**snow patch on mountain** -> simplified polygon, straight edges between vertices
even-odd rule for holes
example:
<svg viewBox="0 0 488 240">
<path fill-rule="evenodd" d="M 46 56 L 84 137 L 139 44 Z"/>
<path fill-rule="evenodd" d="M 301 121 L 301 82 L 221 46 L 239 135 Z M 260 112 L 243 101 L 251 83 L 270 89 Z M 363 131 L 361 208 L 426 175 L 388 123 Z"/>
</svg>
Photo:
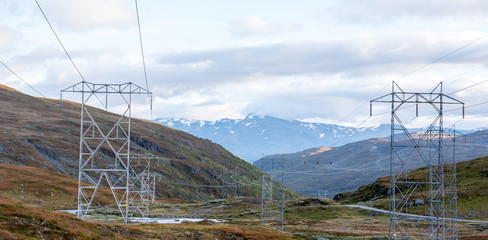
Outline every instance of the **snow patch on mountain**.
<svg viewBox="0 0 488 240">
<path fill-rule="evenodd" d="M 294 120 L 288 120 L 262 115 L 249 114 L 243 119 L 224 119 L 213 121 L 208 121 L 168 118 L 161 118 L 154 120 L 157 122 L 175 129 L 182 130 L 199 137 L 208 139 L 223 146 L 234 154 L 250 162 L 252 162 L 260 158 L 262 154 L 266 155 L 301 151 L 307 149 L 321 146 L 328 147 L 334 147 L 338 144 L 342 145 L 353 142 L 375 137 L 385 137 L 390 135 L 390 125 L 381 125 L 369 128 L 365 127 L 357 128 L 331 124 L 306 122 Z"/>
</svg>

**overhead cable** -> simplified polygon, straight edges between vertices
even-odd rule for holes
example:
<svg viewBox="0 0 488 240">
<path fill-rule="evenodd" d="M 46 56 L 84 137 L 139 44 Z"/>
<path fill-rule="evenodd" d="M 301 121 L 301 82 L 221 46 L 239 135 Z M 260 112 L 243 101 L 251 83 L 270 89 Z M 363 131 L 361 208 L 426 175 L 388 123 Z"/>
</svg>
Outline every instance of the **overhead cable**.
<svg viewBox="0 0 488 240">
<path fill-rule="evenodd" d="M 22 78 L 18 75 L 10 68 L 4 63 L 5 62 L 0 61 L 1 64 L 14 75 L 28 86 L 33 90 L 38 93 L 38 94 L 44 98 L 48 98 L 41 93 L 41 92 L 36 89 Z"/>
<path fill-rule="evenodd" d="M 450 95 L 464 90 L 480 85 L 484 83 L 488 82 L 488 80 L 484 80 L 484 81 L 479 82 L 475 84 L 471 85 L 467 87 L 462 88 L 458 90 L 448 93 L 447 95 Z"/>
<path fill-rule="evenodd" d="M 84 82 L 85 81 L 86 81 L 84 77 L 78 68 L 70 55 L 61 41 L 59 37 L 55 31 L 49 20 L 37 0 L 35 0 L 36 3 L 38 7 L 45 19 L 52 31 L 67 56 L 78 73 Z"/>
<path fill-rule="evenodd" d="M 487 35 L 483 35 L 483 36 L 472 41 L 444 55 L 432 61 L 413 70 L 397 78 L 397 80 L 403 78 L 421 70 L 453 54 L 479 41 L 488 36 L 488 33 Z"/>
<path fill-rule="evenodd" d="M 144 74 L 145 81 L 146 85 L 146 90 L 150 91 L 149 90 L 147 74 L 145 59 L 142 36 L 141 29 L 139 13 L 138 5 L 138 1 L 136 0 L 135 1 L 136 12 L 138 29 L 139 37 L 140 47 L 142 59 Z"/>
</svg>

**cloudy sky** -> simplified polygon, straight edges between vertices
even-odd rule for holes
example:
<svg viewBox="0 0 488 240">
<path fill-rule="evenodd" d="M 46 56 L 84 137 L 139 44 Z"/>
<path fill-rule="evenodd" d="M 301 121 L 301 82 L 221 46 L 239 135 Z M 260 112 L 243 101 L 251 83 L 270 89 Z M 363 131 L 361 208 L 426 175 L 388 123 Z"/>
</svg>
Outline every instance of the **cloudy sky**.
<svg viewBox="0 0 488 240">
<path fill-rule="evenodd" d="M 401 1 L 397 0 L 325 1 L 316 0 L 294 1 L 283 0 L 255 1 L 189 1 L 138 0 L 150 91 L 154 93 L 154 117 L 176 117 L 205 120 L 214 120 L 222 118 L 243 118 L 250 112 L 288 119 L 297 119 L 353 125 L 374 125 L 380 122 L 388 122 L 387 114 L 369 118 L 369 99 L 390 92 L 393 79 L 406 91 L 425 92 L 444 80 L 444 91 L 449 93 L 488 79 L 488 17 L 488 1 L 478 0 Z M 60 38 L 87 81 L 98 83 L 117 83 L 130 81 L 145 87 L 134 0 L 38 0 Z M 81 80 L 60 46 L 34 1 L 1 0 L 0 9 L 0 60 L 47 97 L 58 98 L 60 90 Z M 459 123 L 463 128 L 488 127 L 485 109 L 488 105 L 475 105 L 488 101 L 488 82 L 452 95 L 466 103 L 466 119 Z M 0 65 L 0 83 L 35 96 L 39 95 Z M 150 118 L 143 98 L 134 109 L 136 117 Z M 446 114 L 446 119 L 454 122 L 458 120 L 459 112 L 453 111 Z M 389 108 L 380 106 L 374 109 L 379 113 Z M 77 96 L 66 96 L 76 101 Z"/>
</svg>

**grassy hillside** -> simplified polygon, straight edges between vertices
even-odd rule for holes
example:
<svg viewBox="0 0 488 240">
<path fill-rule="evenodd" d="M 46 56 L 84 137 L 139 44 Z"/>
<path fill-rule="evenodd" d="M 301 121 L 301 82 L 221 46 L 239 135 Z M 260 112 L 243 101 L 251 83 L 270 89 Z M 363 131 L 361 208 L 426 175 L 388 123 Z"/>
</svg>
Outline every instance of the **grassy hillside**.
<svg viewBox="0 0 488 240">
<path fill-rule="evenodd" d="M 7 164 L 0 164 L 0 196 L 31 206 L 47 210 L 73 209 L 77 209 L 77 192 L 78 180 L 67 176 L 63 174 L 53 172 L 32 167 L 19 166 Z M 110 204 L 113 200 L 112 192 L 107 188 L 100 188 L 98 194 L 94 201 L 94 206 Z"/>
<path fill-rule="evenodd" d="M 473 219 L 488 219 L 488 156 L 474 159 L 469 161 L 461 162 L 457 164 L 457 176 L 458 210 L 458 216 L 462 218 Z M 389 177 L 384 177 L 378 179 L 372 183 L 367 185 L 361 186 L 358 190 L 337 194 L 334 199 L 344 204 L 350 204 L 363 202 L 368 205 L 388 210 Z M 409 173 L 409 177 L 416 181 L 421 181 L 425 179 L 425 168 L 419 168 Z M 421 212 L 424 207 L 420 206 L 412 209 L 412 212 Z M 416 198 L 413 195 L 412 199 Z"/>
<path fill-rule="evenodd" d="M 182 132 L 148 121 L 133 119 L 131 140 L 133 151 L 148 154 L 156 157 L 159 161 L 153 161 L 152 169 L 163 177 L 158 181 L 156 189 L 158 197 L 198 200 L 221 196 L 222 188 L 204 188 L 200 185 L 222 185 L 222 181 L 218 177 L 220 173 L 229 169 L 235 169 L 238 180 L 248 185 L 239 185 L 239 195 L 256 196 L 260 193 L 258 186 L 253 184 L 259 184 L 260 172 L 250 164 L 238 158 L 220 146 L 210 141 L 198 138 Z M 80 105 L 69 101 L 64 101 L 62 110 L 57 100 L 35 98 L 21 93 L 10 88 L 0 85 L 0 163 L 6 163 L 25 166 L 30 166 L 65 174 L 72 177 L 77 177 L 79 143 Z M 90 108 L 92 115 L 97 119 L 102 119 L 99 123 L 100 127 L 106 131 L 111 127 L 110 122 L 115 122 L 118 116 L 100 109 Z"/>
</svg>

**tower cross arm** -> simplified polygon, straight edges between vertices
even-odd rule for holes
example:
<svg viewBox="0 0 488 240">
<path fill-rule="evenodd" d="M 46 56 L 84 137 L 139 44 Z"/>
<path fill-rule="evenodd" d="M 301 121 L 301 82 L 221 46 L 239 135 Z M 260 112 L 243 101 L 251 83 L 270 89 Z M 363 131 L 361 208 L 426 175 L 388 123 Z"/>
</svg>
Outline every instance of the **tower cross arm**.
<svg viewBox="0 0 488 240">
<path fill-rule="evenodd" d="M 146 89 L 135 84 L 131 82 L 124 83 L 120 84 L 99 84 L 83 81 L 81 81 L 62 90 L 61 89 L 61 93 L 65 92 L 84 93 L 95 93 L 118 94 L 147 94 L 152 95 L 152 93 Z"/>
</svg>

